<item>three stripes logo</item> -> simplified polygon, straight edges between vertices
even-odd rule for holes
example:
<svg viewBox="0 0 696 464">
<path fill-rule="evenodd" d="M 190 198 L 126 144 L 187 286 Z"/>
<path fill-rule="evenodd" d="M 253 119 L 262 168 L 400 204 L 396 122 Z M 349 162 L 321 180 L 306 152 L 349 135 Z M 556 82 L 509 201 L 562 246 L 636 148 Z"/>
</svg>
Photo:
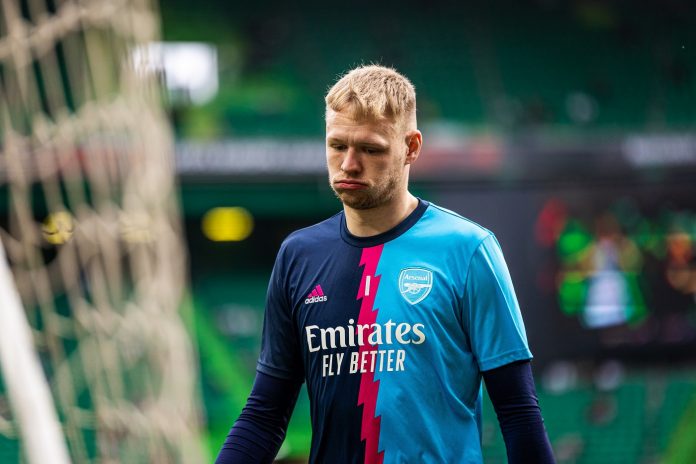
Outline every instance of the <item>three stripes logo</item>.
<svg viewBox="0 0 696 464">
<path fill-rule="evenodd" d="M 305 300 L 305 304 L 309 304 L 327 301 L 327 297 L 324 293 L 320 285 L 317 285 L 307 296 Z"/>
</svg>

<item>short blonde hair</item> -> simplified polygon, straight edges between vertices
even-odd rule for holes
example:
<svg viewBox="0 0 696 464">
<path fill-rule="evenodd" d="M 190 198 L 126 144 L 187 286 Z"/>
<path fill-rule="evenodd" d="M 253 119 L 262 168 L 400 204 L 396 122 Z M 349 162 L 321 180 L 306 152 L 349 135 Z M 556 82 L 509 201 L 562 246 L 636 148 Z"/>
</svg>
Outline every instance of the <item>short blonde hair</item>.
<svg viewBox="0 0 696 464">
<path fill-rule="evenodd" d="M 390 120 L 394 122 L 399 120 L 415 122 L 416 106 L 416 97 L 414 85 L 404 76 L 392 68 L 376 65 L 364 65 L 356 68 L 343 75 L 331 88 L 325 98 L 327 113 L 330 109 L 338 113 L 348 109 L 354 119 Z"/>
</svg>

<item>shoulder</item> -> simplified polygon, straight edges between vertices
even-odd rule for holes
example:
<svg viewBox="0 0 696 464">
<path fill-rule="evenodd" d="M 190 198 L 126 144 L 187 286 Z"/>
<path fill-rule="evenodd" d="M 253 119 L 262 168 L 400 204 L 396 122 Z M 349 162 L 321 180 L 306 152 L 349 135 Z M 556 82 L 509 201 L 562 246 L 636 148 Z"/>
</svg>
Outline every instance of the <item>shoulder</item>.
<svg viewBox="0 0 696 464">
<path fill-rule="evenodd" d="M 327 245 L 340 239 L 340 222 L 343 213 L 339 212 L 327 219 L 318 223 L 295 231 L 286 237 L 280 248 L 279 255 L 294 255 L 298 253 L 303 253 L 309 250 L 316 250 L 319 246 Z"/>
<path fill-rule="evenodd" d="M 470 251 L 475 250 L 485 239 L 494 235 L 490 230 L 463 216 L 457 213 L 432 203 L 431 202 L 423 218 L 423 229 L 432 239 L 443 240 L 452 245 L 458 245 Z"/>
</svg>

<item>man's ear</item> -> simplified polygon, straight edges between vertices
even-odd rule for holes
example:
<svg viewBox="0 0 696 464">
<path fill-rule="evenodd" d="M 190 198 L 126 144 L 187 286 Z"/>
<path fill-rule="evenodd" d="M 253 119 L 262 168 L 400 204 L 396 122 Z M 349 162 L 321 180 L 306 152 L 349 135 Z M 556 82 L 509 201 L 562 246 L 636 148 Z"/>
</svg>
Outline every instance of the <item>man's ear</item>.
<svg viewBox="0 0 696 464">
<path fill-rule="evenodd" d="M 418 130 L 413 130 L 406 133 L 405 140 L 407 148 L 407 152 L 405 160 L 405 164 L 410 164 L 414 162 L 418 157 L 420 153 L 422 146 L 423 141 L 421 132 Z"/>
</svg>

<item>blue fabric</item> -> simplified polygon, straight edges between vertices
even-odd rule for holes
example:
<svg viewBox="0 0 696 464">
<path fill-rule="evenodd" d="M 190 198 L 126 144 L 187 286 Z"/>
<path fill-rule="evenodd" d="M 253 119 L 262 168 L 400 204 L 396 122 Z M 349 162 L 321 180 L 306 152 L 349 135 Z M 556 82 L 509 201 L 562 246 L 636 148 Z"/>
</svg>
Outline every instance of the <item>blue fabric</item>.
<svg viewBox="0 0 696 464">
<path fill-rule="evenodd" d="M 272 463 L 284 439 L 291 414 L 297 399 L 301 383 L 291 379 L 281 379 L 258 372 L 251 393 L 240 416 L 231 429 L 216 460 L 216 464 L 239 464 L 256 463 L 261 464 Z"/>
<path fill-rule="evenodd" d="M 379 292 L 376 298 L 377 322 L 397 321 L 424 325 L 425 342 L 418 345 L 405 345 L 398 348 L 404 351 L 406 369 L 402 372 L 376 372 L 375 377 L 380 383 L 376 414 L 381 417 L 380 450 L 384 450 L 384 463 L 418 462 L 481 463 L 480 429 L 481 372 L 517 360 L 531 358 L 519 309 L 510 278 L 497 241 L 489 231 L 447 210 L 431 205 L 418 223 L 397 239 L 385 244 L 377 272 L 381 277 Z M 421 269 L 431 273 L 431 287 L 424 299 L 415 303 L 403 296 L 399 276 L 405 269 Z"/>
<path fill-rule="evenodd" d="M 415 211 L 394 229 L 373 237 L 361 238 L 350 235 L 342 212 L 314 226 L 292 233 L 280 248 L 269 287 L 258 372 L 295 381 L 305 379 L 310 398 L 313 434 L 309 463 L 340 462 L 345 464 L 419 462 L 481 463 L 480 426 L 481 372 L 519 360 L 531 359 L 517 301 L 498 242 L 488 230 L 453 213 L 421 200 Z"/>
<path fill-rule="evenodd" d="M 506 446 L 509 464 L 524 464 L 528 463 L 549 464 L 556 463 L 553 454 L 543 422 L 535 390 L 530 361 L 519 361 L 483 373 L 484 379 L 488 393 L 497 415 Z"/>
<path fill-rule="evenodd" d="M 466 281 L 466 290 L 462 318 L 465 332 L 468 334 L 472 350 L 480 370 L 485 371 L 521 359 L 530 359 L 532 355 L 528 348 L 525 330 L 512 282 L 497 239 L 492 235 L 488 235 L 480 243 L 470 260 Z"/>
</svg>

